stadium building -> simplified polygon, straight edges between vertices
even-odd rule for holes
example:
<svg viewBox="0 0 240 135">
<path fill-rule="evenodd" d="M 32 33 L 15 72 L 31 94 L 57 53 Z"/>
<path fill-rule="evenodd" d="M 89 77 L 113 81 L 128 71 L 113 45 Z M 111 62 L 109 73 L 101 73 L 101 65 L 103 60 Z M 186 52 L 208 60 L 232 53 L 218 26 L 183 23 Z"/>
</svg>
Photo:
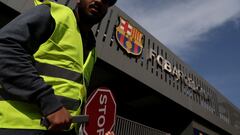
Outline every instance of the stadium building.
<svg viewBox="0 0 240 135">
<path fill-rule="evenodd" d="M 235 106 L 212 86 L 178 57 L 170 50 L 148 32 L 126 14 L 117 7 L 113 7 L 109 11 L 104 20 L 93 28 L 94 33 L 97 41 L 97 52 L 98 58 L 92 79 L 90 89 L 92 90 L 100 86 L 105 86 L 110 88 L 113 92 L 115 96 L 117 105 L 117 117 L 114 129 L 117 135 L 165 135 L 169 134 L 174 135 L 240 135 L 240 110 Z M 34 6 L 33 0 L 0 0 L 0 28 L 10 21 L 22 12 L 23 12 Z M 73 1 L 65 0 L 58 0 L 61 4 L 66 4 L 73 8 Z"/>
</svg>

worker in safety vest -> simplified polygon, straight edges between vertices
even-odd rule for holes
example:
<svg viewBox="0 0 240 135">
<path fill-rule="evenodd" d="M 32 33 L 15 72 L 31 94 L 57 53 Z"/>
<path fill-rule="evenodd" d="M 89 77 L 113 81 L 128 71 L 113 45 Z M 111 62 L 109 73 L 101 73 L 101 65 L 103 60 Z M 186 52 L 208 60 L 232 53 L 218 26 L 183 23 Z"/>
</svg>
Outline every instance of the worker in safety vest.
<svg viewBox="0 0 240 135">
<path fill-rule="evenodd" d="M 92 26 L 100 22 L 107 12 L 108 8 L 115 4 L 117 0 L 76 0 L 76 8 L 73 10 L 66 6 L 54 2 L 46 1 L 42 2 L 35 0 L 36 7 L 20 15 L 1 29 L 0 30 L 0 135 L 64 135 L 77 134 L 74 130 L 76 126 L 71 123 L 71 117 L 81 113 L 81 108 L 86 100 L 86 89 L 88 85 L 93 67 L 96 60 L 95 45 L 95 41 L 94 36 L 91 30 Z M 50 123 L 49 127 L 45 127 L 39 124 L 42 117 L 45 117 Z M 115 134 L 110 131 L 107 135 Z"/>
</svg>

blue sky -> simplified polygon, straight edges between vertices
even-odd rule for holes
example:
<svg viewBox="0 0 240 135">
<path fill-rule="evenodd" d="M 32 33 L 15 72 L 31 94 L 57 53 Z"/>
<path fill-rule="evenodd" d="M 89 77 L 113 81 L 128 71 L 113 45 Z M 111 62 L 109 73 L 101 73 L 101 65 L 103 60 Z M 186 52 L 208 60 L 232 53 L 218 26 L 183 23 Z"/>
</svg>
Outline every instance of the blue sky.
<svg viewBox="0 0 240 135">
<path fill-rule="evenodd" d="M 161 42 L 169 48 L 195 71 L 206 80 L 233 103 L 236 107 L 240 108 L 240 59 L 240 0 L 119 0 L 116 5 L 134 19 Z"/>
</svg>

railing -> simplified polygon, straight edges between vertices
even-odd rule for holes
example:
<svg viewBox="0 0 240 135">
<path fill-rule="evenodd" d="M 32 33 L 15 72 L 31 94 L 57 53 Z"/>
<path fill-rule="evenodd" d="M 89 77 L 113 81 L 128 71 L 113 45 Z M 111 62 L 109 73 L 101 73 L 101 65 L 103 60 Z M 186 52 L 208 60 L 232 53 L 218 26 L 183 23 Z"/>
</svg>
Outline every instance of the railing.
<svg viewBox="0 0 240 135">
<path fill-rule="evenodd" d="M 116 135 L 169 135 L 171 134 L 167 133 L 161 131 L 157 129 L 152 128 L 145 125 L 141 124 L 137 122 L 132 121 L 128 119 L 124 118 L 120 116 L 117 116 L 116 121 L 115 128 L 114 126 L 114 131 Z"/>
</svg>

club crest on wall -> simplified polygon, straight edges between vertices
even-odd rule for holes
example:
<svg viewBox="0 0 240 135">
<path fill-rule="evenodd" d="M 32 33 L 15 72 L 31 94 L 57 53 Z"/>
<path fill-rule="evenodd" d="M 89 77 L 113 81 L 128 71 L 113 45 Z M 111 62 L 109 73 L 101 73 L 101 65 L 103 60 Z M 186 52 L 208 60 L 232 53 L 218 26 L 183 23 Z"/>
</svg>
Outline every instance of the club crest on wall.
<svg viewBox="0 0 240 135">
<path fill-rule="evenodd" d="M 141 32 L 126 20 L 122 17 L 119 17 L 119 24 L 116 28 L 116 38 L 119 44 L 127 53 L 138 56 L 139 55 L 141 55 L 143 48 L 143 36 L 144 36 L 142 32 Z"/>
</svg>

